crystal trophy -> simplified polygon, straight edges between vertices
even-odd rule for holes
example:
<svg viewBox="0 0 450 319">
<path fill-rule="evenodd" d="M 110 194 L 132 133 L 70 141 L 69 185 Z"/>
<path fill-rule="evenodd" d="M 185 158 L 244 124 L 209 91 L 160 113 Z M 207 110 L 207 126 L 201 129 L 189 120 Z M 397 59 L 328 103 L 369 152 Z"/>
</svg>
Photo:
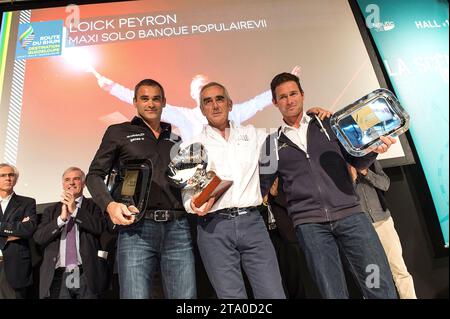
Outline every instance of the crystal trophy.
<svg viewBox="0 0 450 319">
<path fill-rule="evenodd" d="M 213 169 L 207 170 L 208 159 L 206 150 L 201 143 L 193 143 L 182 149 L 178 153 L 169 164 L 166 173 L 166 175 L 171 183 L 177 187 L 188 190 L 192 188 L 197 196 L 193 203 L 196 207 L 200 207 L 212 197 L 218 198 L 231 186 L 232 182 L 221 178 L 215 173 Z"/>
</svg>

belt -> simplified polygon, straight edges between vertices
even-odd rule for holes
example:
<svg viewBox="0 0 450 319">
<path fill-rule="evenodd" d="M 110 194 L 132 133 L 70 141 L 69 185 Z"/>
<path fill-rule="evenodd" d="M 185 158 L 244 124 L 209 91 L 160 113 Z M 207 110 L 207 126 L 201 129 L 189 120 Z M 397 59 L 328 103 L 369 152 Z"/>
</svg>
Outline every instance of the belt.
<svg viewBox="0 0 450 319">
<path fill-rule="evenodd" d="M 157 222 L 165 222 L 175 220 L 182 218 L 186 216 L 186 212 L 184 211 L 168 210 L 147 210 L 145 213 L 144 218 L 147 219 Z"/>
<path fill-rule="evenodd" d="M 212 213 L 218 215 L 225 218 L 231 219 L 241 215 L 247 214 L 250 210 L 257 210 L 257 207 L 253 206 L 249 206 L 251 207 L 246 207 L 240 208 L 236 207 L 221 209 L 214 212 Z"/>
</svg>

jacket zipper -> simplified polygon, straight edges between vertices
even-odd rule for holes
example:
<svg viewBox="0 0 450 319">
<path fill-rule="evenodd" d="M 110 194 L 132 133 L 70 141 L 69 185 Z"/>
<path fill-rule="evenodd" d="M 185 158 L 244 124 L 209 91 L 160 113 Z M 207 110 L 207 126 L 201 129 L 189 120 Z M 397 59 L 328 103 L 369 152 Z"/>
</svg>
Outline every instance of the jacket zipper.
<svg viewBox="0 0 450 319">
<path fill-rule="evenodd" d="M 321 206 L 324 212 L 325 212 L 325 216 L 328 223 L 330 220 L 328 212 L 330 212 L 329 211 L 325 204 L 324 198 L 322 194 L 322 190 L 319 183 L 317 181 L 312 168 L 310 156 L 307 150 L 309 149 L 308 141 L 310 141 L 311 140 L 309 136 L 310 132 L 310 126 L 308 126 L 307 133 L 307 149 L 306 151 L 301 150 L 298 146 L 294 144 L 290 146 L 304 153 L 308 161 L 308 164 L 310 168 L 311 174 L 313 177 L 314 182 L 318 190 L 322 205 Z"/>
<path fill-rule="evenodd" d="M 330 220 L 328 212 L 328 208 L 326 207 L 324 199 L 320 185 L 321 184 L 317 182 L 315 175 L 312 168 L 311 160 L 308 153 L 306 153 L 306 156 L 308 160 L 308 164 L 310 168 L 310 170 L 314 180 L 314 182 L 318 190 L 319 196 L 321 200 L 322 205 L 321 205 L 325 213 L 325 216 L 328 223 Z"/>
<path fill-rule="evenodd" d="M 319 193 L 319 196 L 321 200 L 321 205 L 325 213 L 325 215 L 327 222 L 330 222 L 330 220 L 328 212 L 328 208 L 326 207 L 322 191 L 320 184 L 317 180 L 313 170 L 310 157 L 307 151 L 306 150 L 306 158 L 307 158 L 310 169 L 312 175 Z M 309 135 L 310 135 L 310 127 L 312 126 L 308 126 L 307 135 L 307 150 L 309 149 L 309 142 L 311 139 Z"/>
</svg>

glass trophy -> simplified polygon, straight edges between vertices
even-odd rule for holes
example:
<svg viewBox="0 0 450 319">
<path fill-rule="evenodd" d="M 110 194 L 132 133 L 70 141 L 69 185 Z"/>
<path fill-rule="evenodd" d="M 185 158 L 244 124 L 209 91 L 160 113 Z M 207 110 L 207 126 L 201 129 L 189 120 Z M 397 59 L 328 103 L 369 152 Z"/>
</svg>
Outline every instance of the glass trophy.
<svg viewBox="0 0 450 319">
<path fill-rule="evenodd" d="M 219 198 L 231 185 L 233 181 L 224 180 L 217 176 L 213 169 L 207 171 L 208 158 L 206 150 L 201 143 L 193 143 L 182 149 L 178 153 L 169 164 L 166 173 L 167 176 L 172 185 L 186 190 L 193 189 L 194 193 L 198 195 L 194 202 L 195 207 L 200 207 L 212 197 Z"/>
<path fill-rule="evenodd" d="M 108 179 L 108 187 L 114 200 L 117 202 L 125 204 L 127 207 L 133 205 L 138 209 L 138 213 L 135 213 L 135 222 L 137 222 L 144 216 L 147 206 L 152 178 L 152 164 L 150 160 L 146 159 L 147 160 L 132 160 L 125 162 L 115 174 L 113 183 Z"/>
<path fill-rule="evenodd" d="M 385 89 L 377 89 L 332 115 L 330 122 L 333 130 L 340 142 L 351 155 L 360 157 L 365 155 L 383 143 L 380 139 L 381 136 L 390 136 L 395 137 L 407 131 L 409 127 L 409 116 L 404 110 L 393 93 Z"/>
</svg>

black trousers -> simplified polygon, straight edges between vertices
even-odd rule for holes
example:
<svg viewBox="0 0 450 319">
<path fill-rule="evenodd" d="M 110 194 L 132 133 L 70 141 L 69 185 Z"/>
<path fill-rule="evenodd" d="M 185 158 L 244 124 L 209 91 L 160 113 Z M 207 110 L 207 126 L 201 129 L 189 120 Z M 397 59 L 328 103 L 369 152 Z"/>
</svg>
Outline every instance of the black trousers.
<svg viewBox="0 0 450 319">
<path fill-rule="evenodd" d="M 50 295 L 47 299 L 98 299 L 98 295 L 93 293 L 88 287 L 86 277 L 83 271 L 82 267 L 78 267 L 69 272 L 64 268 L 57 268 L 55 271 L 51 287 L 50 288 Z"/>
<path fill-rule="evenodd" d="M 26 299 L 27 295 L 27 287 L 19 289 L 16 289 L 12 288 L 7 280 L 6 275 L 4 269 L 4 262 L 0 260 L 0 299 Z"/>
</svg>

